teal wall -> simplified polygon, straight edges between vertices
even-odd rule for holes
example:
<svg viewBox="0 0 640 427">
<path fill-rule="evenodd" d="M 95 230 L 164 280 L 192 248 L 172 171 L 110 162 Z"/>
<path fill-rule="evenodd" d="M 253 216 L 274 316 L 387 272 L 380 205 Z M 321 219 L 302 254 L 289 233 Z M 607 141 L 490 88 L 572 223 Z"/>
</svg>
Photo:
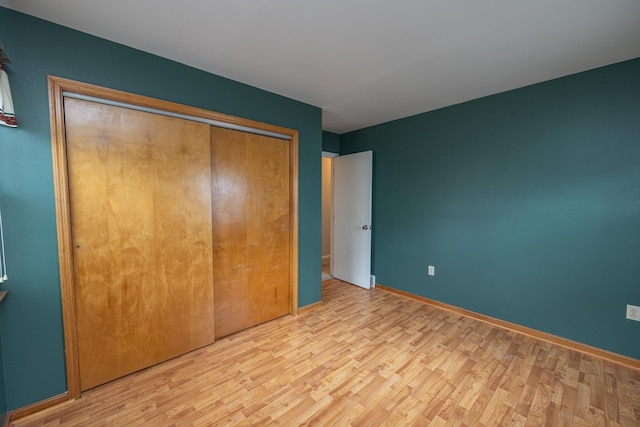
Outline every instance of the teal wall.
<svg viewBox="0 0 640 427">
<path fill-rule="evenodd" d="M 326 131 L 322 131 L 322 151 L 340 154 L 340 136 L 334 133 Z"/>
<path fill-rule="evenodd" d="M 374 150 L 374 270 L 378 283 L 640 359 L 640 323 L 625 319 L 626 304 L 640 305 L 640 59 L 628 61 L 341 135 L 341 154 Z M 428 263 L 436 267 L 436 276 L 429 277 L 425 274 Z"/>
<path fill-rule="evenodd" d="M 12 60 L 8 67 L 19 129 L 0 128 L 0 200 L 5 228 L 5 239 L 10 280 L 3 285 L 11 292 L 0 308 L 1 335 L 3 343 L 7 409 L 13 410 L 66 391 L 58 259 L 55 219 L 47 87 L 47 75 L 58 76 L 274 124 L 300 130 L 299 214 L 299 305 L 304 306 L 320 300 L 321 216 L 321 157 L 322 141 L 320 109 L 170 61 L 0 7 L 0 40 Z"/>
</svg>

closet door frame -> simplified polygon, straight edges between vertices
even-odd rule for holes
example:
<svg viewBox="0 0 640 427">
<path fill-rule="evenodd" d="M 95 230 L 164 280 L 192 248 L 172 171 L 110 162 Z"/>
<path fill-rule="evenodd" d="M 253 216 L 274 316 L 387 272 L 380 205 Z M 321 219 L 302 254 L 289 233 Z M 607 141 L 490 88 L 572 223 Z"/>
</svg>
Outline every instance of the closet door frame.
<svg viewBox="0 0 640 427">
<path fill-rule="evenodd" d="M 49 76 L 48 80 L 54 187 L 62 306 L 66 369 L 67 375 L 68 399 L 75 399 L 81 396 L 79 365 L 77 323 L 71 228 L 71 216 L 69 200 L 69 181 L 67 165 L 67 154 L 64 113 L 64 92 L 68 92 L 157 110 L 220 122 L 225 124 L 281 134 L 289 137 L 290 152 L 289 182 L 290 194 L 290 295 L 289 314 L 295 316 L 298 312 L 298 141 L 298 131 L 234 116 L 139 95 L 57 77 Z"/>
</svg>

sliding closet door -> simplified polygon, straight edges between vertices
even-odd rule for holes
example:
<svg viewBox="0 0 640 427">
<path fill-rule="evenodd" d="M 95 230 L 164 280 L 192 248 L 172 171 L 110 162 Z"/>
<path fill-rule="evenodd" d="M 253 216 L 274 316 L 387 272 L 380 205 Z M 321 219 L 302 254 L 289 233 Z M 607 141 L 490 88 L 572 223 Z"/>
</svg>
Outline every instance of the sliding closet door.
<svg viewBox="0 0 640 427">
<path fill-rule="evenodd" d="M 76 298 L 80 378 L 81 389 L 85 390 L 208 344 L 214 341 L 214 315 L 213 304 L 210 133 L 209 125 L 154 114 L 67 98 L 64 105 Z"/>
<path fill-rule="evenodd" d="M 290 209 L 290 180 L 289 141 L 232 130 L 211 127 L 211 134 L 213 199 L 213 247 L 215 298 L 215 337 L 220 337 L 287 314 L 290 306 Z"/>
</svg>

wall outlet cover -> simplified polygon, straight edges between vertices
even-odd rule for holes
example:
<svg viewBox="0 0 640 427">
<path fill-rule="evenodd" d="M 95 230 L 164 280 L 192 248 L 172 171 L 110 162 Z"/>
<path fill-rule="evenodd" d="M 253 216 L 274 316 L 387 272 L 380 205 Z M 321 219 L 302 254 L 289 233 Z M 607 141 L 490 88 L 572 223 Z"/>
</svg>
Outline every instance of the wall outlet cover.
<svg viewBox="0 0 640 427">
<path fill-rule="evenodd" d="M 435 267 L 431 265 L 429 265 L 428 268 L 428 275 L 431 276 L 435 276 Z"/>
<path fill-rule="evenodd" d="M 627 306 L 626 318 L 631 320 L 640 321 L 640 306 L 628 305 Z"/>
</svg>

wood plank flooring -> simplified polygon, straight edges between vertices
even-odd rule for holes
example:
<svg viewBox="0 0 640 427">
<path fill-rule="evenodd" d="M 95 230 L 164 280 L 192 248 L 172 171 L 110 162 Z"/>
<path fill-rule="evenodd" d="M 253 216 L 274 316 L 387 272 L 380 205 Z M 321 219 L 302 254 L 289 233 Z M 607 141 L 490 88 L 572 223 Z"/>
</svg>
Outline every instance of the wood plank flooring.
<svg viewBox="0 0 640 427">
<path fill-rule="evenodd" d="M 366 290 L 334 280 L 323 282 L 323 305 L 295 317 L 287 316 L 222 339 L 212 345 L 86 392 L 82 398 L 11 423 L 15 426 L 122 426 L 296 425 L 325 426 L 636 426 L 640 426 L 640 372 L 458 315 L 380 290 Z"/>
</svg>

